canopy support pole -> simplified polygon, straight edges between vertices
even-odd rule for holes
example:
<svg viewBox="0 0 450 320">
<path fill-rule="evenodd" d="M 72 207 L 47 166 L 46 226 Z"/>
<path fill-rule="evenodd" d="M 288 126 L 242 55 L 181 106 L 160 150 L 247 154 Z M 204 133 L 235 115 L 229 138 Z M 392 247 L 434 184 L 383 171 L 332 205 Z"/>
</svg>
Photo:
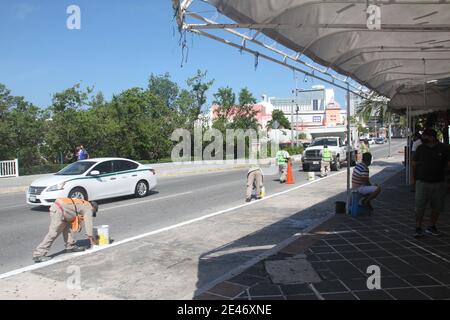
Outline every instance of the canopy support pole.
<svg viewBox="0 0 450 320">
<path fill-rule="evenodd" d="M 350 204 L 351 198 L 350 200 L 351 195 L 350 188 L 350 177 L 351 155 L 350 144 L 351 138 L 351 134 L 350 113 L 350 87 L 348 83 L 347 84 L 347 96 L 346 94 L 347 102 L 347 159 L 347 192 L 347 197 L 346 201 L 347 213 L 350 213 Z"/>
<path fill-rule="evenodd" d="M 392 130 L 391 121 L 389 121 L 388 130 L 388 135 L 389 151 L 388 156 L 389 158 L 392 157 L 391 150 L 391 132 Z"/>
</svg>

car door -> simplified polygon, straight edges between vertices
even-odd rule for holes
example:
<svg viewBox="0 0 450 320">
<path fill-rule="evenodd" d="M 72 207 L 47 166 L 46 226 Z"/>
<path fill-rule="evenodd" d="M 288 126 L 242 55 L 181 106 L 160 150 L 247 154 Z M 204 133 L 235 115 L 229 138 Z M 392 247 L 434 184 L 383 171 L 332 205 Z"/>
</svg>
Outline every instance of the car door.
<svg viewBox="0 0 450 320">
<path fill-rule="evenodd" d="M 118 192 L 122 195 L 126 195 L 134 193 L 135 187 L 138 181 L 138 175 L 135 170 L 139 165 L 131 161 L 123 160 L 114 160 L 114 170 L 117 176 L 117 184 Z"/>
<path fill-rule="evenodd" d="M 88 174 L 90 178 L 87 183 L 89 183 L 88 190 L 91 199 L 100 199 L 112 197 L 116 196 L 118 194 L 117 189 L 117 177 L 113 169 L 113 160 L 109 160 L 100 163 L 93 167 Z M 100 174 L 97 176 L 92 176 L 89 174 L 93 171 L 99 171 Z"/>
</svg>

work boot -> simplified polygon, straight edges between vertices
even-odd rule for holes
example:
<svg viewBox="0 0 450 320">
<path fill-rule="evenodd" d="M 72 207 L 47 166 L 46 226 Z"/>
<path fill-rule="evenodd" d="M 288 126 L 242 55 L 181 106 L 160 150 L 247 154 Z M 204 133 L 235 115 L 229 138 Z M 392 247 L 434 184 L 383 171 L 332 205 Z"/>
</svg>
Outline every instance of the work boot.
<svg viewBox="0 0 450 320">
<path fill-rule="evenodd" d="M 439 236 L 441 235 L 440 233 L 435 226 L 430 226 L 425 229 L 425 233 L 431 235 L 435 236 Z"/>
<path fill-rule="evenodd" d="M 36 263 L 39 263 L 47 261 L 52 259 L 51 257 L 45 256 L 35 256 L 37 257 L 33 257 L 33 261 Z"/>
<path fill-rule="evenodd" d="M 74 246 L 74 247 L 70 249 L 66 249 L 66 253 L 72 253 L 81 252 L 85 251 L 86 248 L 77 246 Z"/>
<path fill-rule="evenodd" d="M 424 233 L 422 229 L 423 228 L 416 228 L 416 230 L 414 236 L 417 239 L 424 237 Z"/>
</svg>

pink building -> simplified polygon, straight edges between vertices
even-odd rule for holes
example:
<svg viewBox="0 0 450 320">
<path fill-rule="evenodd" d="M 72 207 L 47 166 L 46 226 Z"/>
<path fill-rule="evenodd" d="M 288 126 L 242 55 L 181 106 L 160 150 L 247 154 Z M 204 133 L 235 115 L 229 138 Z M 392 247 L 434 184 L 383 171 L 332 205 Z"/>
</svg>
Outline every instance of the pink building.
<svg viewBox="0 0 450 320">
<path fill-rule="evenodd" d="M 252 110 L 257 113 L 255 116 L 258 122 L 262 129 L 266 128 L 267 124 L 272 118 L 272 114 L 273 106 L 267 102 L 263 101 L 254 105 Z M 213 105 L 210 110 L 210 115 L 209 113 L 211 123 L 218 118 L 218 113 L 219 105 Z M 233 119 L 237 111 L 237 106 L 235 111 L 231 111 L 228 117 L 230 121 Z"/>
</svg>

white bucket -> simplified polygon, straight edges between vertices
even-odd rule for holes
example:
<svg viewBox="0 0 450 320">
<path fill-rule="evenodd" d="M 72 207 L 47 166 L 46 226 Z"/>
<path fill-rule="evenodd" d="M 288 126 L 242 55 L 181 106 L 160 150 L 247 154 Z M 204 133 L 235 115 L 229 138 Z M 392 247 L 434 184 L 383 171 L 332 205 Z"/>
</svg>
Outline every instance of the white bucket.
<svg viewBox="0 0 450 320">
<path fill-rule="evenodd" d="M 109 243 L 109 225 L 102 225 L 95 228 L 96 241 L 97 245 L 101 246 L 110 244 Z"/>
<path fill-rule="evenodd" d="M 314 181 L 315 179 L 315 172 L 308 172 L 308 180 L 310 181 Z"/>
</svg>

